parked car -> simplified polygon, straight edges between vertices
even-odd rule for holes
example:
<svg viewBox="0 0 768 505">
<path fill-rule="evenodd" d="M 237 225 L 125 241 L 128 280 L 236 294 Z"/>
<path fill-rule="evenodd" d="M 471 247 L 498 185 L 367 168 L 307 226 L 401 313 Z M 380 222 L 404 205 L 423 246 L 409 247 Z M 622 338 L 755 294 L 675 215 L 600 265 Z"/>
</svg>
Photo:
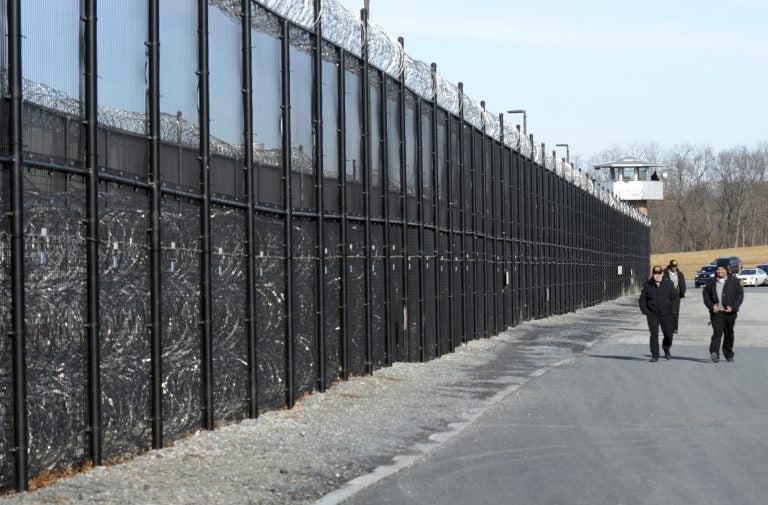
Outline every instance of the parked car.
<svg viewBox="0 0 768 505">
<path fill-rule="evenodd" d="M 697 271 L 694 279 L 695 287 L 697 288 L 706 284 L 708 280 L 714 276 L 716 270 L 716 266 L 712 265 L 704 265 Z"/>
<path fill-rule="evenodd" d="M 756 267 L 762 270 L 767 274 L 768 274 L 768 264 L 760 264 L 756 265 Z"/>
<path fill-rule="evenodd" d="M 735 274 L 741 271 L 742 267 L 741 259 L 737 256 L 723 256 L 715 259 L 711 264 L 716 265 L 722 261 L 728 261 L 728 269 L 731 274 Z"/>
<path fill-rule="evenodd" d="M 768 284 L 768 275 L 762 269 L 756 268 L 752 268 L 748 269 L 744 269 L 735 276 L 740 279 L 743 286 L 760 286 Z"/>
</svg>

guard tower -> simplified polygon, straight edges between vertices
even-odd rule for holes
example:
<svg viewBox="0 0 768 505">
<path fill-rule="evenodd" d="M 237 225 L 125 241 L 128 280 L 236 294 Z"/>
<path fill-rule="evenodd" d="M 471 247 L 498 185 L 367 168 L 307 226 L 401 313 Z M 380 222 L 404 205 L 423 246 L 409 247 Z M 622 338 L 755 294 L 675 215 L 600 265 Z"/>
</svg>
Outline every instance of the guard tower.
<svg viewBox="0 0 768 505">
<path fill-rule="evenodd" d="M 603 176 L 599 177 L 601 186 L 637 209 L 646 216 L 648 215 L 648 200 L 663 200 L 663 175 L 658 172 L 664 165 L 647 162 L 630 157 L 626 157 L 612 162 L 593 165 L 596 171 L 603 170 Z"/>
</svg>

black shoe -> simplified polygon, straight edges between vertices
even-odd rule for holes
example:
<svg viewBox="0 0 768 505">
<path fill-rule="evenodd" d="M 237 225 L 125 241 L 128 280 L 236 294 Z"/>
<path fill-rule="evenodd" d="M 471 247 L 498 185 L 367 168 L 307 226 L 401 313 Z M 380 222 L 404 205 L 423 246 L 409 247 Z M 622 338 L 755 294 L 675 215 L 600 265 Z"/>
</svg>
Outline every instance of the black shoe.
<svg viewBox="0 0 768 505">
<path fill-rule="evenodd" d="M 718 353 L 714 352 L 712 352 L 710 356 L 711 356 L 711 358 L 714 363 L 718 363 L 719 361 L 719 357 Z"/>
<path fill-rule="evenodd" d="M 658 362 L 658 356 L 653 356 L 650 360 L 650 362 Z"/>
<path fill-rule="evenodd" d="M 734 358 L 732 357 L 726 357 L 726 361 L 729 362 L 734 362 Z"/>
<path fill-rule="evenodd" d="M 666 360 L 670 360 L 671 358 L 670 350 L 666 349 L 664 351 L 664 356 Z"/>
</svg>

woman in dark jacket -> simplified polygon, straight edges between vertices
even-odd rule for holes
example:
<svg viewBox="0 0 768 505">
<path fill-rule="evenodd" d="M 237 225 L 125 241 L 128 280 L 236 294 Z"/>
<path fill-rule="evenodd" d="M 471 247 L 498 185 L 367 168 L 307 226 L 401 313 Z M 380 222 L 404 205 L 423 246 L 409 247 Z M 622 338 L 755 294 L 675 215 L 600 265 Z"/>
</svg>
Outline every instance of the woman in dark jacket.
<svg viewBox="0 0 768 505">
<path fill-rule="evenodd" d="M 729 274 L 727 262 L 719 262 L 714 277 L 708 281 L 702 292 L 704 303 L 710 312 L 710 320 L 713 331 L 710 346 L 710 355 L 713 362 L 718 362 L 722 339 L 722 352 L 728 362 L 734 361 L 733 347 L 734 343 L 734 326 L 738 311 L 743 301 L 744 292 L 739 279 Z"/>
<path fill-rule="evenodd" d="M 654 266 L 651 278 L 644 284 L 639 301 L 640 309 L 647 319 L 650 335 L 651 362 L 657 362 L 659 357 L 658 329 L 660 325 L 663 333 L 662 347 L 664 351 L 665 359 L 671 359 L 670 349 L 672 344 L 674 323 L 673 311 L 679 302 L 679 296 L 677 291 L 669 280 L 664 278 L 662 266 Z"/>
</svg>

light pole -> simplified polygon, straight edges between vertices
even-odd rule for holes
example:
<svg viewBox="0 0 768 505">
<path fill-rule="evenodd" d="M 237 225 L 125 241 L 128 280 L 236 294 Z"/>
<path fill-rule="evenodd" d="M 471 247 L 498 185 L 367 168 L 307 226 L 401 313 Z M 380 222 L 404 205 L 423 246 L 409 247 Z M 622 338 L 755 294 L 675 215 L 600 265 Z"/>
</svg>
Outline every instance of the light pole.
<svg viewBox="0 0 768 505">
<path fill-rule="evenodd" d="M 566 162 L 570 163 L 569 162 L 569 144 L 556 144 L 556 147 L 565 147 L 566 149 Z"/>
<path fill-rule="evenodd" d="M 526 110 L 520 109 L 516 109 L 518 110 L 508 110 L 507 113 L 512 114 L 523 114 L 523 136 L 527 135 L 527 114 Z"/>
</svg>

